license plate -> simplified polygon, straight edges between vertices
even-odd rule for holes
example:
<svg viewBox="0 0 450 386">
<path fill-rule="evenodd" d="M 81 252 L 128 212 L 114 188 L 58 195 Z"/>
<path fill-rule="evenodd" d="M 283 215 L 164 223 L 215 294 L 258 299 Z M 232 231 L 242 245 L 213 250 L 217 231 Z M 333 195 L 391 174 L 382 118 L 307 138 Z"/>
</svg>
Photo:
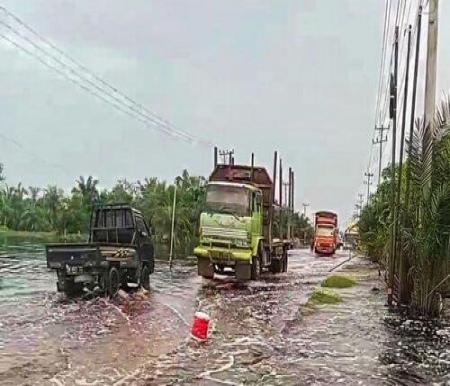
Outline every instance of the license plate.
<svg viewBox="0 0 450 386">
<path fill-rule="evenodd" d="M 72 266 L 66 265 L 66 272 L 70 274 L 78 274 L 83 272 L 83 268 L 78 266 Z"/>
</svg>

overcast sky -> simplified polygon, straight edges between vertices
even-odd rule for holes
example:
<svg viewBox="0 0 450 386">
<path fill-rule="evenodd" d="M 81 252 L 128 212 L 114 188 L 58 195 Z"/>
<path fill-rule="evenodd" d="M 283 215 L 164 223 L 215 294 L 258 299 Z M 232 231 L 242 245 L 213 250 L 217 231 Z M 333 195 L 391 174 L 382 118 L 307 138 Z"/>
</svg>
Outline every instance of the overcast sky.
<svg viewBox="0 0 450 386">
<path fill-rule="evenodd" d="M 5 0 L 1 3 L 62 49 L 129 95 L 177 126 L 224 148 L 234 147 L 237 161 L 249 161 L 251 152 L 255 152 L 257 163 L 271 167 L 274 149 L 279 150 L 285 165 L 291 165 L 296 173 L 296 207 L 305 201 L 312 203 L 310 209 L 334 209 L 344 218 L 352 214 L 355 196 L 362 181 L 363 170 L 367 162 L 373 128 L 383 23 L 384 0 L 207 1 L 181 0 L 168 1 L 56 0 Z M 212 166 L 212 149 L 173 139 L 146 127 L 78 88 L 60 76 L 0 39 L 0 162 L 4 163 L 8 183 L 23 182 L 25 186 L 55 184 L 69 189 L 77 176 L 91 174 L 99 178 L 103 187 L 110 187 L 119 177 L 134 180 L 150 176 L 171 180 L 186 167 L 191 174 L 208 175 Z M 450 28 L 440 28 L 439 68 L 450 68 Z M 438 90 L 450 90 L 450 76 L 440 71 Z M 450 5 L 441 3 L 441 20 L 450 18 Z"/>
</svg>

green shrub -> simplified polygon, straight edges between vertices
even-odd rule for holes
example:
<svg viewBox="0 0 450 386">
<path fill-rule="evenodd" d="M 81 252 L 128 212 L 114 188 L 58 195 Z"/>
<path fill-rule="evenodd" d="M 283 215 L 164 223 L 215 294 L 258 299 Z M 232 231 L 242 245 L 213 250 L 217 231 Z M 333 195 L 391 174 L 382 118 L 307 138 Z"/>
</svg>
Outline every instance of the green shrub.
<svg viewBox="0 0 450 386">
<path fill-rule="evenodd" d="M 334 304 L 338 303 L 342 301 L 341 297 L 337 294 L 333 292 L 326 290 L 316 289 L 310 298 L 308 302 L 308 305 L 313 306 L 323 304 Z"/>
<path fill-rule="evenodd" d="M 348 277 L 344 276 L 336 275 L 332 275 L 323 281 L 321 284 L 322 287 L 335 288 L 348 288 L 353 286 L 357 283 L 354 280 Z"/>
</svg>

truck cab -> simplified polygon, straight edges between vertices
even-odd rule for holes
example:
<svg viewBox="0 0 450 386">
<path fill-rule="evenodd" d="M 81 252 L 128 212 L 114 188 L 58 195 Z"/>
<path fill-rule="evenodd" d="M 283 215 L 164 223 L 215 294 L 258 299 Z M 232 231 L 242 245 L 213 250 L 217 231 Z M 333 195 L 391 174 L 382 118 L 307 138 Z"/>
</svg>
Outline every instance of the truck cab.
<svg viewBox="0 0 450 386">
<path fill-rule="evenodd" d="M 46 244 L 47 267 L 56 271 L 57 275 L 57 291 L 71 295 L 81 292 L 83 288 L 94 292 L 96 288 L 113 297 L 121 287 L 127 288 L 129 283 L 133 283 L 146 289 L 150 288 L 149 276 L 154 270 L 154 252 L 150 229 L 139 211 L 128 205 L 115 204 L 94 207 L 91 216 L 89 238 L 86 243 L 68 244 Z"/>
<path fill-rule="evenodd" d="M 337 224 L 337 214 L 333 212 L 327 211 L 320 211 L 315 214 L 315 225 L 314 248 L 314 252 L 318 254 L 327 255 L 333 255 L 337 249 L 339 240 Z"/>
<path fill-rule="evenodd" d="M 257 279 L 264 268 L 272 267 L 274 272 L 283 270 L 283 265 L 279 263 L 283 259 L 287 260 L 287 254 L 281 241 L 271 243 L 272 229 L 271 215 L 273 208 L 270 195 L 272 186 L 270 178 L 264 168 L 252 168 L 240 165 L 218 165 L 212 174 L 208 183 L 205 203 L 200 216 L 199 233 L 199 245 L 193 250 L 198 260 L 198 274 L 211 279 L 215 273 L 234 273 L 239 280 Z M 282 245 L 278 250 L 274 247 Z"/>
</svg>

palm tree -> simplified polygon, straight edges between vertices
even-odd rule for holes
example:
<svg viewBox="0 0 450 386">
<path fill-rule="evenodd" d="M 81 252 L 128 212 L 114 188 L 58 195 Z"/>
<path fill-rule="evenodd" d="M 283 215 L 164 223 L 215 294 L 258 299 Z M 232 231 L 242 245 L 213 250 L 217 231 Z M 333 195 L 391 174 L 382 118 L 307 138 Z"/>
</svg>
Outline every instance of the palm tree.
<svg viewBox="0 0 450 386">
<path fill-rule="evenodd" d="M 99 196 L 98 189 L 97 191 L 98 180 L 91 176 L 88 176 L 86 179 L 84 176 L 80 176 L 76 182 L 77 186 L 73 190 L 80 193 L 86 205 L 90 206 L 98 200 Z"/>
<path fill-rule="evenodd" d="M 441 290 L 438 287 L 445 278 L 448 270 L 450 222 L 450 100 L 446 100 L 442 105 L 438 112 L 435 124 L 431 128 L 431 141 L 424 146 L 424 137 L 426 132 L 423 122 L 418 122 L 414 130 L 409 161 L 411 180 L 411 194 L 413 198 L 414 205 L 403 209 L 404 216 L 407 220 L 406 226 L 402 229 L 403 251 L 409 255 L 410 275 L 413 284 L 412 301 L 412 307 L 422 314 L 433 315 L 438 312 L 438 305 L 436 300 L 435 291 Z"/>
<path fill-rule="evenodd" d="M 38 199 L 39 194 L 41 190 L 41 188 L 32 186 L 29 186 L 28 190 L 30 198 L 34 204 L 35 203 L 36 203 Z"/>
<path fill-rule="evenodd" d="M 53 229 L 54 225 L 55 226 L 57 218 L 57 213 L 60 206 L 61 201 L 63 197 L 64 193 L 62 190 L 53 185 L 49 185 L 46 189 L 44 189 L 43 203 L 48 212 L 48 219 Z"/>
</svg>

